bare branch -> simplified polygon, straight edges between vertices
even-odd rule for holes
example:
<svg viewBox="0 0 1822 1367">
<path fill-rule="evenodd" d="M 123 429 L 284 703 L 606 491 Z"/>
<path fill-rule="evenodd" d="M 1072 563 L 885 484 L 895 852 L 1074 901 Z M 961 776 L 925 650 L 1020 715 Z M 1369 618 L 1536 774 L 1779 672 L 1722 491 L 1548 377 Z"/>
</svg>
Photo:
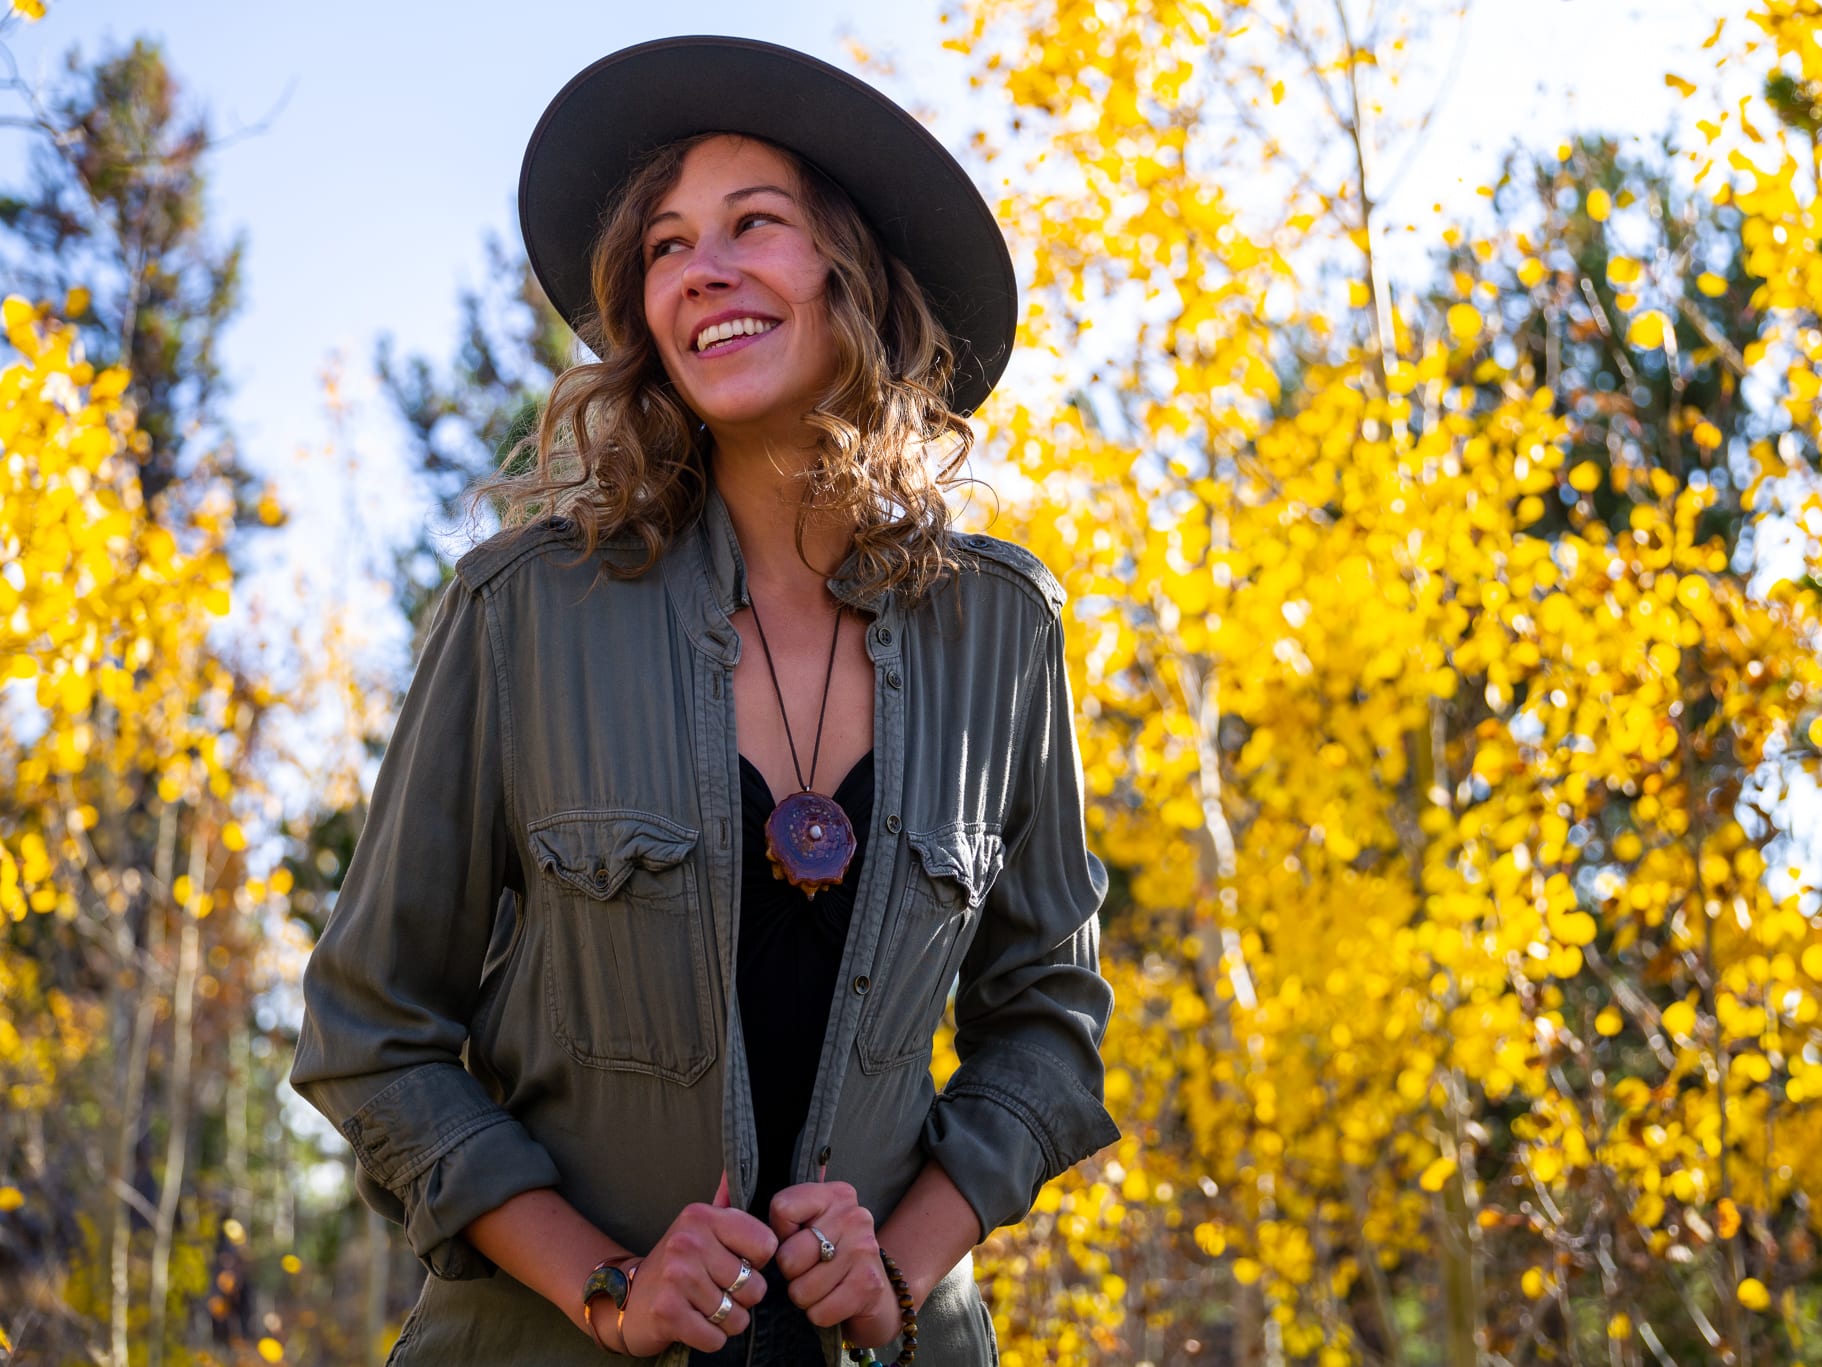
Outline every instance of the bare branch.
<svg viewBox="0 0 1822 1367">
<path fill-rule="evenodd" d="M 1433 121 L 1447 100 L 1460 71 L 1465 52 L 1469 18 L 1474 0 L 1462 0 L 1455 42 L 1436 97 L 1419 121 L 1411 136 L 1411 142 L 1398 166 L 1379 189 L 1381 202 L 1390 198 L 1401 181 L 1415 163 Z"/>
</svg>

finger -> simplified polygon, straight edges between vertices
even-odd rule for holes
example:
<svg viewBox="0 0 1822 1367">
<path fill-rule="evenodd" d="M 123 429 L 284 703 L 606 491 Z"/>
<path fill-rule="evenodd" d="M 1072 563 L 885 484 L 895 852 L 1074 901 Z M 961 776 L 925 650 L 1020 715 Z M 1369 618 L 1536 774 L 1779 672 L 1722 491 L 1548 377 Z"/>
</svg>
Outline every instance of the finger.
<svg viewBox="0 0 1822 1367">
<path fill-rule="evenodd" d="M 835 1255 L 825 1262 L 815 1227 L 804 1230 L 781 1245 L 775 1264 L 790 1282 L 790 1298 L 801 1307 L 806 1308 L 824 1298 L 857 1269 L 879 1269 L 877 1246 L 870 1223 L 855 1218 L 849 1225 L 836 1231 L 826 1231 L 835 1247 Z M 864 1212 L 854 1212 L 855 1217 L 864 1216 Z"/>
<path fill-rule="evenodd" d="M 697 1323 L 706 1325 L 709 1330 L 725 1338 L 742 1332 L 750 1323 L 750 1313 L 749 1309 L 717 1287 L 708 1293 L 709 1301 L 708 1305 L 700 1305 L 698 1296 L 692 1296 L 691 1301 L 696 1310 Z M 717 1321 L 714 1317 L 725 1298 L 729 1303 L 729 1310 Z"/>
<path fill-rule="evenodd" d="M 817 1266 L 820 1260 L 820 1247 L 814 1235 L 805 1228 L 780 1241 L 774 1260 L 774 1265 L 787 1280 L 794 1282 Z"/>
<path fill-rule="evenodd" d="M 824 1264 L 813 1262 L 810 1269 L 789 1281 L 787 1292 L 790 1300 L 800 1308 L 806 1310 L 818 1304 L 834 1292 L 844 1279 L 847 1269 L 839 1262 Z"/>
<path fill-rule="evenodd" d="M 876 1261 L 870 1266 L 864 1264 L 849 1268 L 829 1290 L 815 1299 L 798 1302 L 811 1322 L 819 1326 L 830 1326 L 878 1310 L 890 1289 L 881 1267 Z M 813 1288 L 815 1274 L 805 1281 L 806 1289 Z M 794 1302 L 799 1284 L 793 1283 L 792 1289 Z"/>
<path fill-rule="evenodd" d="M 717 1244 L 732 1254 L 735 1262 L 744 1257 L 757 1268 L 772 1260 L 778 1242 L 777 1237 L 766 1224 L 745 1211 L 696 1203 L 688 1207 L 679 1215 L 672 1228 L 673 1239 L 687 1240 L 678 1247 L 694 1251 L 698 1265 L 706 1268 Z"/>
<path fill-rule="evenodd" d="M 675 1341 L 705 1352 L 715 1352 L 724 1344 L 731 1332 L 737 1332 L 730 1323 L 738 1315 L 742 1317 L 741 1328 L 745 1327 L 746 1309 L 735 1307 L 719 1326 L 709 1322 L 707 1315 L 717 1307 L 714 1303 L 705 1308 L 698 1304 L 696 1295 L 676 1285 L 668 1284 L 651 1288 L 644 1304 L 639 1307 L 639 1318 L 648 1324 L 660 1347 Z M 629 1321 L 633 1304 L 629 1300 Z M 635 1327 L 629 1322 L 626 1327 L 630 1330 Z M 646 1342 L 642 1333 L 640 1343 Z"/>
<path fill-rule="evenodd" d="M 820 1223 L 820 1217 L 841 1206 L 854 1204 L 857 1199 L 853 1188 L 845 1182 L 800 1184 L 780 1190 L 774 1197 L 769 1210 L 771 1226 L 783 1237 L 810 1223 Z"/>
<path fill-rule="evenodd" d="M 672 1333 L 679 1340 L 706 1351 L 716 1351 L 724 1340 L 747 1327 L 750 1317 L 749 1309 L 729 1296 L 730 1308 L 719 1321 L 713 1319 L 725 1295 L 722 1289 L 709 1283 L 704 1273 L 691 1278 L 687 1288 L 680 1288 L 672 1303 L 672 1313 L 669 1317 Z"/>
<path fill-rule="evenodd" d="M 755 1269 L 771 1262 L 779 1244 L 779 1238 L 766 1224 L 744 1211 L 711 1208 L 709 1226 L 715 1238 L 737 1260 L 744 1257 Z M 734 1271 L 730 1270 L 727 1281 L 733 1279 Z"/>
<path fill-rule="evenodd" d="M 718 1187 L 710 1204 L 717 1208 L 728 1208 L 730 1205 L 728 1177 L 725 1168 L 721 1175 Z"/>
<path fill-rule="evenodd" d="M 852 1191 L 844 1182 L 820 1186 L 817 1190 L 835 1197 L 826 1210 L 801 1223 L 797 1230 L 781 1237 L 778 1265 L 787 1278 L 800 1276 L 821 1259 L 822 1238 L 826 1237 L 840 1254 L 859 1246 L 863 1253 L 874 1248 L 874 1223 L 872 1213 L 850 1199 Z M 782 1222 L 775 1204 L 773 1222 L 775 1227 Z M 858 1238 L 863 1245 L 854 1244 Z"/>
<path fill-rule="evenodd" d="M 739 1258 L 730 1253 L 726 1253 L 727 1263 L 715 1263 L 711 1270 L 722 1290 L 728 1294 L 739 1304 L 750 1307 L 757 1304 L 764 1297 L 766 1284 L 762 1275 L 757 1271 L 751 1259 Z M 720 1273 L 724 1265 L 728 1269 L 724 1278 Z M 740 1270 L 746 1268 L 746 1277 L 742 1278 Z"/>
</svg>

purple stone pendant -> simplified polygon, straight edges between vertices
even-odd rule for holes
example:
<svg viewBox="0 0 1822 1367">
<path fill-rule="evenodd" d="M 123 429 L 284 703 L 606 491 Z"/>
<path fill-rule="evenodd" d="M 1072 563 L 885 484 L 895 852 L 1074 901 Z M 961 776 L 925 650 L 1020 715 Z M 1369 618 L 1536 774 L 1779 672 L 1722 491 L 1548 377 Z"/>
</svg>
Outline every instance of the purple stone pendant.
<svg viewBox="0 0 1822 1367">
<path fill-rule="evenodd" d="M 803 891 L 807 899 L 813 899 L 819 891 L 842 882 L 856 848 L 856 837 L 845 811 L 832 798 L 805 790 L 790 795 L 777 804 L 766 823 L 767 853 L 776 877 Z"/>
</svg>

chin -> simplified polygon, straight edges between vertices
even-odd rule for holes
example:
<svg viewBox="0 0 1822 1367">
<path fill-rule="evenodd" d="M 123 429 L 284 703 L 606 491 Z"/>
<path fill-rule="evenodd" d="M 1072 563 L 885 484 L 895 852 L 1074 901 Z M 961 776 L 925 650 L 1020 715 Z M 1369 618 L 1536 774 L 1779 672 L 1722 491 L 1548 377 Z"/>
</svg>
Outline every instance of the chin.
<svg viewBox="0 0 1822 1367">
<path fill-rule="evenodd" d="M 797 424 L 815 405 L 815 397 L 811 395 L 794 395 L 784 399 L 773 394 L 761 397 L 719 396 L 690 403 L 691 410 L 712 429 L 720 427 L 743 428 L 783 427 Z"/>
</svg>

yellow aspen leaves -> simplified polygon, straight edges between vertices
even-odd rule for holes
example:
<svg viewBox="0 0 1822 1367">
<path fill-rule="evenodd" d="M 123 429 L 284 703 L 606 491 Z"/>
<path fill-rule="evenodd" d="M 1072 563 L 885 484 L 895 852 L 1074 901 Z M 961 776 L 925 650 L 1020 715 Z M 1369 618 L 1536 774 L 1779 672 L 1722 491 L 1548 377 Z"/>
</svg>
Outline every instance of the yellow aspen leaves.
<svg viewBox="0 0 1822 1367">
<path fill-rule="evenodd" d="M 1780 583 L 1739 553 L 1764 515 L 1822 537 L 1799 484 L 1822 431 L 1822 282 L 1805 179 L 1740 175 L 1738 214 L 1687 253 L 1667 245 L 1652 187 L 1565 143 L 1556 198 L 1510 239 L 1435 225 L 1447 258 L 1430 294 L 1399 281 L 1377 302 L 1375 244 L 1337 185 L 1252 222 L 1221 191 L 1231 120 L 1201 109 L 1192 94 L 1231 77 L 1252 118 L 1312 109 L 1288 67 L 1234 60 L 1234 10 L 974 0 L 973 70 L 1011 99 L 1046 166 L 1044 192 L 1008 201 L 1006 222 L 1035 271 L 1026 326 L 1072 403 L 1002 394 L 983 416 L 988 442 L 1039 494 L 1004 508 L 1000 525 L 1052 567 L 1068 593 L 1066 636 L 1094 848 L 1116 874 L 1102 950 L 1120 1004 L 1104 1047 L 1119 1144 L 1045 1189 L 1025 1229 L 996 1232 L 979 1259 L 1008 1362 L 1170 1359 L 1232 1277 L 1296 1361 L 1370 1361 L 1353 1334 L 1377 1278 L 1398 1298 L 1423 1298 L 1474 1259 L 1485 1342 L 1541 1358 L 1539 1301 L 1559 1301 L 1585 1361 L 1643 1351 L 1685 1263 L 1723 1289 L 1737 1284 L 1715 1251 L 1727 1209 L 1781 1241 L 1822 1190 L 1822 1136 L 1804 1104 L 1822 1098 L 1822 1070 L 1805 1062 L 1822 1006 L 1822 933 L 1813 922 L 1814 874 L 1786 845 L 1779 785 L 1816 782 L 1822 727 L 1822 552 L 1793 543 Z M 1093 372 L 1073 354 L 1090 301 L 1127 291 L 1159 321 L 1143 338 L 1120 338 L 1102 310 Z M 1092 90 L 1131 89 L 1191 62 L 1150 128 L 1116 124 Z M 1757 4 L 1794 66 L 1818 21 Z M 1602 261 L 1619 306 L 1587 311 L 1575 260 Z M 1740 273 L 1758 334 L 1713 321 Z M 1590 1239 L 1626 1250 L 1625 1296 L 1607 1290 Z M 1341 259 L 1355 316 L 1335 321 L 1335 275 L 1301 267 Z M 1698 108 L 1719 131 L 1714 157 L 1737 141 L 1737 113 Z M 1569 355 L 1617 351 L 1614 377 Z M 1096 1345 L 1064 1354 L 1065 1329 Z"/>
<path fill-rule="evenodd" d="M 1456 1158 L 1445 1156 L 1436 1159 L 1424 1168 L 1419 1175 L 1418 1184 L 1423 1190 L 1434 1193 L 1440 1192 L 1458 1170 Z"/>
<path fill-rule="evenodd" d="M 1631 320 L 1628 326 L 1626 337 L 1628 344 L 1641 349 L 1652 350 L 1663 347 L 1667 333 L 1668 321 L 1662 312 L 1654 310 L 1639 315 Z"/>
<path fill-rule="evenodd" d="M 1730 1239 L 1736 1236 L 1741 1226 L 1741 1215 L 1735 1202 L 1730 1198 L 1723 1197 L 1716 1204 L 1715 1230 L 1721 1239 Z"/>
<path fill-rule="evenodd" d="M 1572 487 L 1581 492 L 1591 492 L 1601 486 L 1605 481 L 1605 476 L 1599 465 L 1591 461 L 1584 461 L 1579 463 L 1570 471 L 1569 482 Z"/>
<path fill-rule="evenodd" d="M 1694 1032 L 1697 1018 L 1695 1008 L 1691 1003 L 1685 1000 L 1672 1003 L 1662 1012 L 1662 1022 L 1665 1029 L 1674 1037 L 1687 1038 Z"/>
<path fill-rule="evenodd" d="M 1736 1289 L 1736 1295 L 1740 1304 L 1750 1310 L 1761 1311 L 1768 1309 L 1771 1304 L 1770 1292 L 1763 1282 L 1753 1277 L 1748 1277 L 1740 1281 Z"/>
<path fill-rule="evenodd" d="M 1802 971 L 1816 982 L 1822 983 L 1822 943 L 1812 943 L 1803 949 L 1801 957 Z"/>
<path fill-rule="evenodd" d="M 1453 305 L 1447 312 L 1447 322 L 1452 337 L 1459 343 L 1469 343 L 1478 338 L 1483 328 L 1484 320 L 1479 310 L 1467 302 Z"/>
<path fill-rule="evenodd" d="M 259 1338 L 256 1346 L 259 1355 L 265 1362 L 275 1364 L 283 1361 L 285 1353 L 283 1344 L 275 1338 L 268 1336 Z"/>
</svg>

